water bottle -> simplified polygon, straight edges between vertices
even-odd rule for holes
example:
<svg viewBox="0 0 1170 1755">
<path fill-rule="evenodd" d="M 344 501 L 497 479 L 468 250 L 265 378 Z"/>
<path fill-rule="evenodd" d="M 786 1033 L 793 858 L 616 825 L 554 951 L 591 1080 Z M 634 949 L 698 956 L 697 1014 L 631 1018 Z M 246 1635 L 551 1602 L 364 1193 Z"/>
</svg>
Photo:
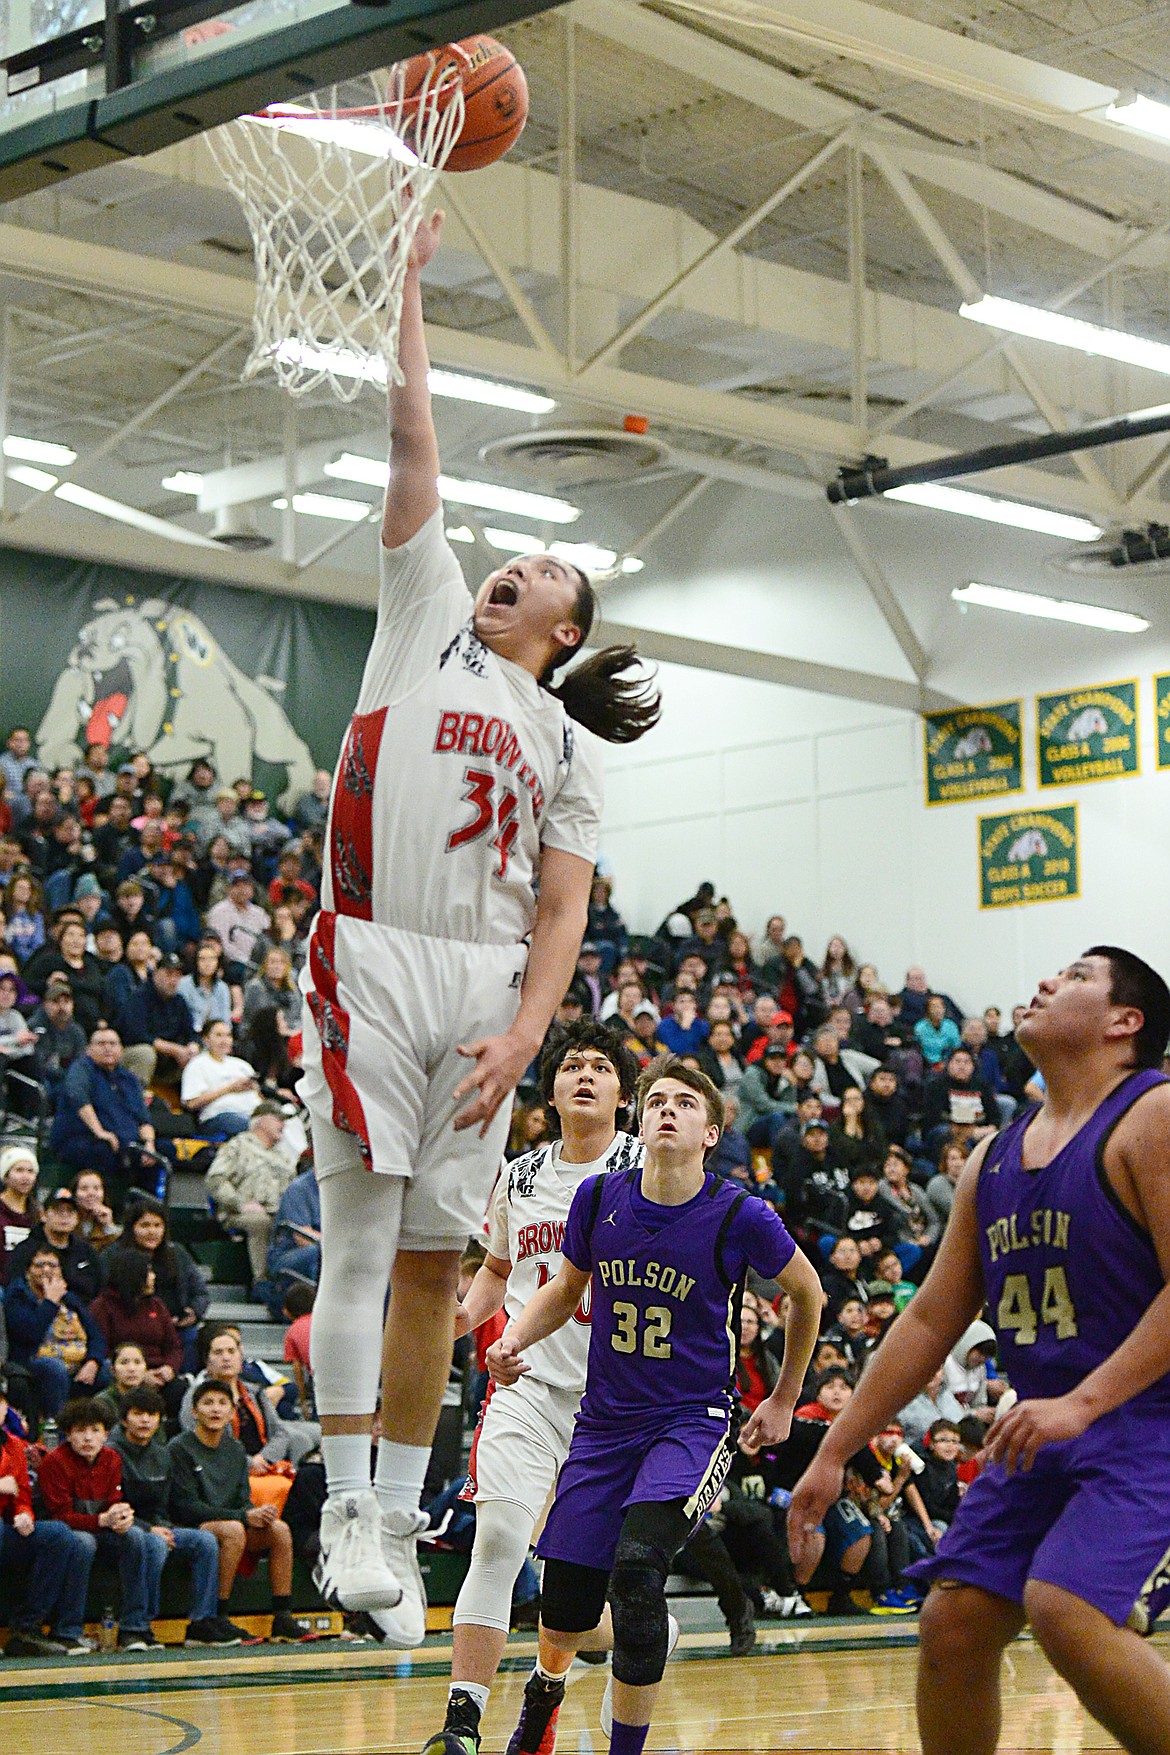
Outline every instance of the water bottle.
<svg viewBox="0 0 1170 1755">
<path fill-rule="evenodd" d="M 40 1435 L 40 1441 L 47 1450 L 55 1448 L 59 1441 L 59 1428 L 57 1420 L 51 1417 L 42 1424 Z"/>
<path fill-rule="evenodd" d="M 101 1652 L 111 1652 L 116 1650 L 117 1644 L 117 1628 L 112 1606 L 107 1605 L 102 1614 L 98 1644 Z"/>
</svg>

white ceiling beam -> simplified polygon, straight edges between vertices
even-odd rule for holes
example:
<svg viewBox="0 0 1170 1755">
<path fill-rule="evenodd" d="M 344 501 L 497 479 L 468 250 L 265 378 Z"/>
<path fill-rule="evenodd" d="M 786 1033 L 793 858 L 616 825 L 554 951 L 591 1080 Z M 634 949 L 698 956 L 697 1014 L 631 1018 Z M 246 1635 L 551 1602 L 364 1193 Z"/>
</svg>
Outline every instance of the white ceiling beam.
<svg viewBox="0 0 1170 1755">
<path fill-rule="evenodd" d="M 956 698 L 917 683 L 708 641 L 611 619 L 606 611 L 585 644 L 594 646 L 618 643 L 633 643 L 644 658 L 776 684 L 787 687 L 918 713 L 943 709 L 962 704 Z"/>
<path fill-rule="evenodd" d="M 757 444 L 835 463 L 862 455 L 865 437 L 849 422 L 778 403 L 705 388 L 609 365 L 594 368 L 585 382 L 570 372 L 562 360 L 521 344 L 431 324 L 427 332 L 435 364 L 534 386 L 569 402 L 585 403 L 623 417 L 633 409 L 656 422 L 737 443 Z M 253 292 L 249 279 L 185 267 L 179 274 L 171 262 L 8 225 L 0 225 L 0 269 L 12 274 L 144 305 L 237 321 L 249 319 Z M 988 473 L 983 479 L 988 489 L 1096 519 L 1107 509 L 1083 481 L 1034 467 L 1019 466 Z M 597 214 L 602 236 L 608 221 L 611 249 L 596 252 L 612 264 L 624 258 L 613 242 L 654 215 L 650 203 L 637 203 L 629 216 L 607 204 L 632 199 L 607 195 Z M 737 259 L 726 287 L 708 287 L 701 309 L 723 302 L 725 318 L 732 296 L 743 299 L 742 280 L 757 270 L 780 273 L 769 265 Z M 931 461 L 947 453 L 947 448 L 892 434 L 883 446 L 891 464 Z M 939 335 L 968 331 L 961 319 L 906 306 L 906 316 L 918 341 L 934 316 L 946 327 Z M 776 304 L 766 296 L 766 278 L 748 293 L 761 321 L 778 322 Z M 847 306 L 848 288 L 802 275 L 799 282 L 819 291 L 822 307 L 830 297 Z M 1170 522 L 1170 505 L 1149 496 L 1131 509 L 1135 515 Z M 809 291 L 793 309 L 793 321 L 826 321 L 826 312 L 808 312 Z M 888 300 L 881 320 L 895 326 L 901 301 Z M 522 235 L 532 233 L 525 212 L 513 216 Z M 523 194 L 523 178 L 542 175 L 520 171 L 516 191 Z M 555 178 L 542 179 L 555 190 Z"/>
<path fill-rule="evenodd" d="M 831 8 L 816 0 L 722 0 L 722 15 L 893 74 L 1129 153 L 1170 165 L 1170 145 L 1106 119 L 1107 108 L 1121 95 L 1116 87 L 1082 77 L 920 21 L 903 12 L 883 9 L 864 0 L 835 0 Z M 676 0 L 685 9 L 689 0 Z"/>
<path fill-rule="evenodd" d="M 590 30 L 764 110 L 816 132 L 833 133 L 850 126 L 861 127 L 886 146 L 908 172 L 1091 255 L 1109 257 L 1140 234 L 1085 207 L 962 154 L 927 146 L 918 132 L 815 85 L 760 62 L 747 52 L 717 41 L 684 24 L 649 11 L 630 0 L 574 0 L 579 23 Z M 1162 237 L 1133 259 L 1141 267 L 1170 263 L 1170 247 Z M 1121 150 L 1135 150 L 1133 131 L 1111 125 L 1110 144 Z M 1165 163 L 1169 150 L 1154 154 Z"/>
</svg>

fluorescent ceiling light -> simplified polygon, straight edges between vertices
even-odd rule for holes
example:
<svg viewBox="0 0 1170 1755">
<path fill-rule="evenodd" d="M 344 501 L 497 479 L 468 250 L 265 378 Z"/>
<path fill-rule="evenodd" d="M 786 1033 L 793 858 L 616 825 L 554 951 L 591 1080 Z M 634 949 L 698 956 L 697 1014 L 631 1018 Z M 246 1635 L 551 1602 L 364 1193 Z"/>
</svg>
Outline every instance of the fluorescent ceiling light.
<svg viewBox="0 0 1170 1755">
<path fill-rule="evenodd" d="M 341 456 L 324 466 L 322 473 L 327 476 L 382 488 L 388 485 L 390 475 L 389 464 L 386 460 L 345 452 Z"/>
<path fill-rule="evenodd" d="M 98 515 L 183 544 L 215 548 L 219 546 L 203 534 L 189 531 L 127 505 L 70 482 L 63 482 L 55 489 L 55 496 Z"/>
<path fill-rule="evenodd" d="M 47 472 L 28 465 L 18 464 L 6 470 L 8 479 L 42 492 L 48 491 L 56 486 L 59 478 Z"/>
<path fill-rule="evenodd" d="M 973 582 L 964 587 L 955 588 L 951 593 L 953 600 L 962 604 L 971 604 L 1040 618 L 1074 623 L 1103 630 L 1130 633 L 1144 632 L 1150 625 L 1146 619 L 1133 614 L 1071 600 L 1058 599 Z"/>
<path fill-rule="evenodd" d="M 975 302 L 960 305 L 960 315 L 989 326 L 1170 375 L 1170 345 L 1095 324 L 1057 312 L 1053 312 L 990 295 Z"/>
<path fill-rule="evenodd" d="M 432 396 L 534 414 L 549 412 L 556 407 L 555 399 L 513 385 L 434 368 L 428 371 L 428 387 Z M 387 373 L 382 361 L 368 359 L 353 350 L 342 348 L 320 349 L 294 339 L 287 339 L 277 346 L 276 355 L 280 360 L 312 369 L 326 369 L 339 376 L 359 378 L 383 388 L 387 383 Z"/>
<path fill-rule="evenodd" d="M 297 514 L 354 522 L 359 522 L 372 515 L 373 510 L 368 503 L 347 498 L 310 493 L 300 493 L 293 496 L 293 509 Z M 284 511 L 287 506 L 287 499 L 279 498 L 272 502 L 273 509 Z"/>
<path fill-rule="evenodd" d="M 881 497 L 981 519 L 985 521 L 1078 541 L 1094 540 L 1102 536 L 1102 529 L 1086 519 L 1023 503 L 1005 500 L 939 483 L 902 486 L 888 491 Z"/>
<path fill-rule="evenodd" d="M 428 386 L 432 395 L 535 414 L 549 412 L 556 407 L 555 399 L 514 386 L 432 368 L 428 374 Z"/>
<path fill-rule="evenodd" d="M 626 557 L 619 563 L 616 551 L 596 544 L 585 542 L 577 543 L 555 541 L 549 545 L 547 552 L 572 563 L 587 572 L 607 572 L 615 568 L 627 574 L 642 570 L 644 563 L 639 557 Z M 503 552 L 521 554 L 534 552 L 532 536 L 528 533 L 511 531 L 488 526 L 484 528 L 485 539 L 493 547 Z"/>
<path fill-rule="evenodd" d="M 437 488 L 443 500 L 559 524 L 574 523 L 580 517 L 580 509 L 561 499 L 476 481 L 467 481 L 440 474 Z"/>
<path fill-rule="evenodd" d="M 1165 139 L 1170 138 L 1170 107 L 1135 93 L 1109 105 L 1105 112 L 1106 119 L 1138 131 Z"/>
<path fill-rule="evenodd" d="M 203 490 L 203 476 L 196 472 L 179 470 L 162 480 L 161 487 L 170 492 L 196 496 Z"/>
<path fill-rule="evenodd" d="M 476 481 L 467 481 L 440 474 L 437 488 L 443 500 L 456 504 L 468 505 L 554 523 L 572 523 L 580 516 L 580 509 L 561 499 Z M 384 460 L 346 452 L 323 468 L 323 473 L 331 477 L 383 488 L 389 483 L 389 464 Z M 526 547 L 532 549 L 532 538 L 527 538 Z"/>
<path fill-rule="evenodd" d="M 314 111 L 290 104 L 278 106 L 285 112 L 296 112 L 275 117 L 258 115 L 253 120 L 295 135 L 331 143 L 363 156 L 374 158 L 392 158 L 403 164 L 414 166 L 420 162 L 418 156 L 397 137 L 389 126 L 375 122 L 324 118 Z"/>
<path fill-rule="evenodd" d="M 5 457 L 11 457 L 34 463 L 44 463 L 68 466 L 76 460 L 76 452 L 67 446 L 8 434 L 3 441 L 3 452 Z"/>
<path fill-rule="evenodd" d="M 476 539 L 473 531 L 465 525 L 446 528 L 445 534 L 449 541 L 462 544 L 474 544 Z"/>
</svg>

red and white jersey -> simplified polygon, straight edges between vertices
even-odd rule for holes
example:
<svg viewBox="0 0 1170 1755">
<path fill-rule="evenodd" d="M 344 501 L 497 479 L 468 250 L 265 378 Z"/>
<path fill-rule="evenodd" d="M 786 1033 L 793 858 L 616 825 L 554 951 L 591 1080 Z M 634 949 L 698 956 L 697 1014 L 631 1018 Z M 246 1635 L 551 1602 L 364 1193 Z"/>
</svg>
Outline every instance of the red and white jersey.
<svg viewBox="0 0 1170 1755">
<path fill-rule="evenodd" d="M 322 894 L 323 909 L 426 936 L 486 944 L 519 943 L 532 929 L 535 913 L 535 884 L 542 845 L 595 862 L 602 801 L 600 743 L 570 720 L 561 705 L 529 672 L 487 649 L 474 632 L 468 590 L 437 510 L 409 542 L 382 552 L 378 618 L 359 697 L 334 777 Z"/>
<path fill-rule="evenodd" d="M 606 1154 L 590 1163 L 562 1163 L 560 1142 L 542 1146 L 502 1167 L 489 1207 L 487 1248 L 492 1255 L 512 1262 L 505 1294 L 505 1309 L 510 1319 L 516 1317 L 536 1291 L 555 1277 L 562 1263 L 561 1251 L 571 1200 L 584 1178 L 604 1172 L 624 1171 L 643 1162 L 643 1142 L 627 1133 L 618 1132 Z M 589 1340 L 589 1289 L 572 1319 L 552 1335 L 524 1350 L 532 1376 L 555 1388 L 584 1393 Z"/>
</svg>

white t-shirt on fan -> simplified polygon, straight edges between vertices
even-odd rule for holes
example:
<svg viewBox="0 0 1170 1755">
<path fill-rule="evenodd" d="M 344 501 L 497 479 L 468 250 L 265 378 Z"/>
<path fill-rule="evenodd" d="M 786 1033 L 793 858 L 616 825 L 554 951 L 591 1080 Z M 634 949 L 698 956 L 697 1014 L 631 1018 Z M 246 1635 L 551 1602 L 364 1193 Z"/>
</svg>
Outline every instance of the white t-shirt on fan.
<svg viewBox="0 0 1170 1755">
<path fill-rule="evenodd" d="M 185 1105 L 207 1092 L 212 1091 L 241 1078 L 256 1079 L 255 1070 L 242 1058 L 230 1054 L 219 1061 L 205 1050 L 194 1057 L 183 1070 L 180 1088 L 181 1100 Z M 233 1091 L 211 1101 L 196 1112 L 199 1120 L 209 1121 L 227 1112 L 250 1116 L 261 1100 L 258 1089 Z"/>
</svg>

